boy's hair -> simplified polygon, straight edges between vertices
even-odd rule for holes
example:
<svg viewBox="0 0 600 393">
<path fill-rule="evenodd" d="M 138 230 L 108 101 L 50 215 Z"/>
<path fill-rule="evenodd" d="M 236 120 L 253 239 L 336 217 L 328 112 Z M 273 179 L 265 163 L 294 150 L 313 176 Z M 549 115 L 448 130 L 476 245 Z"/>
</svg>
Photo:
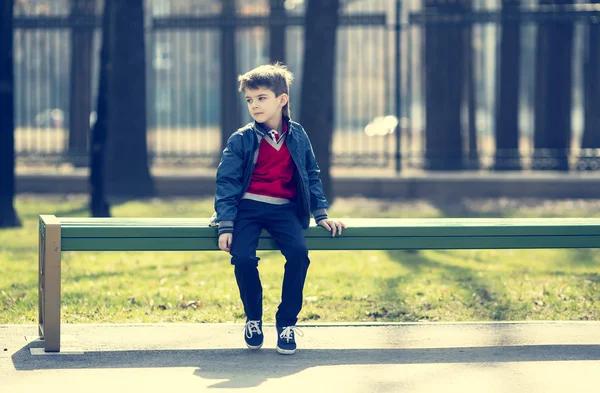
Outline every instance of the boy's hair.
<svg viewBox="0 0 600 393">
<path fill-rule="evenodd" d="M 283 115 L 289 118 L 291 117 L 291 112 L 289 102 L 289 92 L 291 84 L 294 78 L 292 73 L 288 70 L 286 66 L 278 62 L 274 64 L 262 65 L 251 70 L 242 75 L 238 75 L 239 87 L 239 92 L 244 92 L 246 88 L 253 90 L 262 87 L 269 89 L 274 92 L 276 97 L 278 97 L 285 92 L 288 96 L 288 103 L 283 107 L 282 111 Z"/>
</svg>

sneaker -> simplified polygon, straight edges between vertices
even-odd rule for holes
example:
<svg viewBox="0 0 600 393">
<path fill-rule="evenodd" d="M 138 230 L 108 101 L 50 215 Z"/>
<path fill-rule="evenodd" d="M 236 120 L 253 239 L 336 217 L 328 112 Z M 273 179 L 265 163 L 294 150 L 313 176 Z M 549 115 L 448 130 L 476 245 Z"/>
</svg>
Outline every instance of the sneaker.
<svg viewBox="0 0 600 393">
<path fill-rule="evenodd" d="M 262 330 L 262 320 L 248 320 L 243 330 L 244 332 L 244 336 L 247 347 L 254 350 L 259 349 L 263 346 L 264 336 Z"/>
<path fill-rule="evenodd" d="M 295 334 L 303 336 L 303 332 L 295 326 L 290 326 L 284 327 L 276 326 L 278 336 L 276 349 L 278 353 L 286 355 L 294 354 L 296 349 Z"/>
</svg>

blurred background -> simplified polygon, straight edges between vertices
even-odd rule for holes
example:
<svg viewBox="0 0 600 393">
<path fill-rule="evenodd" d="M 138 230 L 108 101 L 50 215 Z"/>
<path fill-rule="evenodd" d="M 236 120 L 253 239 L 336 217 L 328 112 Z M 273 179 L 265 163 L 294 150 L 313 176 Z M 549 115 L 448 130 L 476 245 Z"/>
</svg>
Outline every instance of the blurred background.
<svg viewBox="0 0 600 393">
<path fill-rule="evenodd" d="M 597 114 L 599 110 L 598 20 L 600 9 L 590 1 L 478 0 L 465 1 L 373 0 L 341 0 L 336 52 L 333 166 L 440 169 L 525 169 L 598 170 L 598 161 L 593 159 L 600 144 Z M 239 0 L 232 2 L 217 0 L 154 0 L 145 2 L 146 75 L 148 152 L 154 165 L 214 166 L 220 154 L 220 114 L 223 110 L 219 80 L 224 68 L 234 66 L 236 74 L 271 61 L 269 14 L 278 12 L 288 17 L 286 24 L 272 28 L 283 30 L 282 59 L 296 76 L 291 102 L 295 113 L 299 113 L 303 61 L 305 0 Z M 89 127 L 95 120 L 101 38 L 103 0 L 14 0 L 15 132 L 18 163 L 87 165 Z M 225 64 L 220 55 L 220 38 L 226 23 L 220 17 L 223 12 L 235 12 L 240 22 L 235 25 L 235 64 Z M 245 110 L 240 112 L 240 125 L 251 120 Z M 400 29 L 401 42 L 396 42 L 396 29 Z"/>
<path fill-rule="evenodd" d="M 209 177 L 213 175 L 225 142 L 234 130 L 251 120 L 237 88 L 236 76 L 260 64 L 282 61 L 296 75 L 291 95 L 292 118 L 302 123 L 311 137 L 329 194 L 330 171 L 344 171 L 355 176 L 407 176 L 450 171 L 486 173 L 505 172 L 528 174 L 550 171 L 575 174 L 600 169 L 600 2 L 593 0 L 343 0 L 141 0 L 122 2 L 111 0 L 9 0 L 12 5 L 12 127 L 14 140 L 3 144 L 14 146 L 15 169 L 19 174 L 58 168 L 62 171 L 93 168 L 93 153 L 99 152 L 99 171 L 90 170 L 91 181 L 112 182 L 124 194 L 153 195 L 150 172 L 164 169 L 178 174 L 205 169 Z M 102 69 L 108 70 L 103 83 Z M 7 77 L 6 66 L 0 74 Z"/>
</svg>

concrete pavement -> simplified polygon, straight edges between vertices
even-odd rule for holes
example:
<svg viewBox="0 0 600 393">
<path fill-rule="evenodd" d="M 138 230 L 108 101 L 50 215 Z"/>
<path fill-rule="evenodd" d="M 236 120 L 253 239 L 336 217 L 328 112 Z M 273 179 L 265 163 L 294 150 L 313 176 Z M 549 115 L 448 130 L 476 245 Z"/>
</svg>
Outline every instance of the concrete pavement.
<svg viewBox="0 0 600 393">
<path fill-rule="evenodd" d="M 273 325 L 265 325 L 265 344 L 260 351 L 250 351 L 244 347 L 241 324 L 116 324 L 62 324 L 62 355 L 32 355 L 30 349 L 42 347 L 43 343 L 36 339 L 37 329 L 35 325 L 0 325 L 0 392 L 5 393 L 32 392 L 38 390 L 69 392 L 195 392 L 199 391 L 250 392 L 472 392 L 597 392 L 600 379 L 600 322 L 501 322 L 497 323 L 430 323 L 354 324 L 320 324 L 300 325 L 305 335 L 298 338 L 299 348 L 295 355 L 283 356 L 275 352 L 275 330 Z"/>
</svg>

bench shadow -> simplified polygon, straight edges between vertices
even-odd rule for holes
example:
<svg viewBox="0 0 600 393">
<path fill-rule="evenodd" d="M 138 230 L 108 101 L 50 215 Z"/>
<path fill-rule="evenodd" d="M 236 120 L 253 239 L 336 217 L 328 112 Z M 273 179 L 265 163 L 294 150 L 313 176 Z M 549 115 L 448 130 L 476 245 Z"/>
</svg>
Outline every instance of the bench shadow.
<svg viewBox="0 0 600 393">
<path fill-rule="evenodd" d="M 478 297 L 472 300 L 482 301 L 488 303 L 497 303 L 497 305 L 488 311 L 487 320 L 505 320 L 509 306 L 502 297 L 496 295 L 484 277 L 480 277 L 472 269 L 449 264 L 444 264 L 426 257 L 420 251 L 406 250 L 389 250 L 387 252 L 389 259 L 409 269 L 411 275 L 425 274 L 431 269 L 443 269 L 445 280 L 452 281 L 460 288 L 467 291 L 472 292 Z M 395 291 L 399 284 L 404 279 L 403 275 L 398 277 L 391 278 L 386 281 L 385 286 L 388 290 Z M 438 252 L 444 252 L 444 250 L 435 250 Z M 428 312 L 424 310 L 424 316 Z"/>
<path fill-rule="evenodd" d="M 204 379 L 217 380 L 210 388 L 244 388 L 258 386 L 269 379 L 280 378 L 298 373 L 311 367 L 355 365 L 378 365 L 472 363 L 543 362 L 600 360 L 600 345 L 527 345 L 476 347 L 420 348 L 332 349 L 300 349 L 295 355 L 283 357 L 270 348 L 252 352 L 246 349 L 207 349 L 98 351 L 86 352 L 82 355 L 34 356 L 30 354 L 30 348 L 40 346 L 39 341 L 28 344 L 12 355 L 12 360 L 16 370 L 30 370 L 156 368 L 195 367 L 193 374 Z"/>
<path fill-rule="evenodd" d="M 600 259 L 598 256 L 600 251 L 597 249 L 585 249 L 569 249 L 567 254 L 571 254 L 568 261 L 570 265 L 579 266 L 588 268 L 596 268 L 600 267 Z M 600 282 L 600 275 L 594 272 L 587 275 L 590 276 L 586 278 L 596 282 Z"/>
<path fill-rule="evenodd" d="M 494 321 L 507 320 L 507 315 L 515 305 L 502 295 L 502 290 L 494 289 L 492 283 L 483 275 L 479 275 L 476 269 L 443 263 L 429 258 L 422 252 L 415 250 L 387 250 L 389 259 L 407 268 L 412 276 L 419 275 L 426 276 L 431 269 L 441 270 L 445 280 L 453 283 L 459 288 L 473 294 L 472 301 L 488 305 L 480 308 L 480 312 L 487 313 L 485 320 Z M 565 263 L 565 270 L 549 270 L 548 273 L 554 276 L 577 276 L 581 282 L 588 280 L 594 283 L 600 283 L 600 276 L 597 272 L 569 271 L 566 266 L 589 267 L 594 267 L 598 265 L 595 261 L 595 254 L 599 250 L 585 249 L 569 249 Z M 395 292 L 406 276 L 399 276 L 387 279 L 381 291 L 392 291 L 391 296 L 397 296 Z M 450 250 L 435 250 L 436 253 L 451 254 Z M 454 254 L 453 258 L 460 258 Z M 425 309 L 424 315 L 428 314 Z M 477 262 L 485 263 L 481 260 Z"/>
</svg>

